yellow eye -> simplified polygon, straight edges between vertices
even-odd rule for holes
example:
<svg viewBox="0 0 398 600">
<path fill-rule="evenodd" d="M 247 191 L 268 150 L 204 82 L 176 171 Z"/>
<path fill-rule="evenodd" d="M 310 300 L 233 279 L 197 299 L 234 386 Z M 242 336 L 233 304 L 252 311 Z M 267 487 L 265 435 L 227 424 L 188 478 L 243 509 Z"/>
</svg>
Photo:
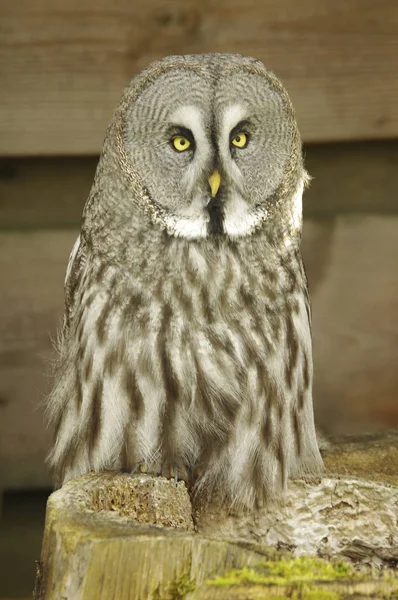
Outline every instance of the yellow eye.
<svg viewBox="0 0 398 600">
<path fill-rule="evenodd" d="M 191 145 L 190 141 L 186 138 L 181 136 L 178 136 L 173 138 L 173 145 L 176 150 L 180 152 L 187 150 L 190 146 Z"/>
<path fill-rule="evenodd" d="M 243 148 L 247 145 L 248 139 L 246 134 L 242 132 L 240 133 L 239 133 L 233 138 L 231 143 L 235 146 L 239 148 Z"/>
</svg>

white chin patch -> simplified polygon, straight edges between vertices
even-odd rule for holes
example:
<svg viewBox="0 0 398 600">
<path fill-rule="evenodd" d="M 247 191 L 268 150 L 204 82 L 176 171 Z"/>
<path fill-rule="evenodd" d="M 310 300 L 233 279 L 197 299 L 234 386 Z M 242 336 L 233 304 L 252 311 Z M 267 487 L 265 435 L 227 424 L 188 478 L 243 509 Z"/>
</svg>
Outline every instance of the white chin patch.
<svg viewBox="0 0 398 600">
<path fill-rule="evenodd" d="M 233 200 L 233 210 L 227 210 L 225 216 L 223 224 L 223 235 L 233 238 L 243 237 L 249 235 L 254 232 L 260 221 L 266 217 L 266 210 L 253 212 L 241 198 Z M 204 213 L 203 217 L 190 218 L 173 215 L 167 217 L 167 231 L 171 235 L 192 240 L 199 239 L 203 239 L 212 236 L 208 232 L 208 227 L 209 217 Z"/>
<path fill-rule="evenodd" d="M 266 206 L 255 209 L 251 208 L 238 193 L 234 197 L 229 199 L 225 207 L 223 226 L 223 235 L 232 238 L 244 237 L 252 234 L 257 229 L 261 222 L 267 219 L 268 213 Z M 208 231 L 209 216 L 203 208 L 203 214 L 196 209 L 192 216 L 178 216 L 174 214 L 170 214 L 166 216 L 166 225 L 168 233 L 175 236 L 192 240 L 199 239 L 203 239 L 211 236 Z M 301 230 L 302 224 L 302 198 L 304 181 L 300 180 L 296 191 L 292 199 L 292 208 L 290 226 L 284 240 L 286 246 L 290 246 L 292 242 L 292 238 Z"/>
<path fill-rule="evenodd" d="M 225 210 L 224 223 L 224 233 L 231 238 L 237 238 L 251 235 L 255 231 L 262 221 L 267 220 L 268 212 L 266 206 L 254 209 L 249 206 L 240 195 L 236 194 L 228 203 Z M 292 238 L 301 230 L 302 224 L 302 197 L 304 185 L 304 180 L 300 179 L 297 189 L 292 199 L 292 206 L 291 221 L 289 229 L 289 235 L 287 235 L 285 241 L 287 247 L 292 243 Z"/>
<path fill-rule="evenodd" d="M 235 195 L 233 199 L 229 200 L 225 210 L 224 221 L 224 233 L 230 237 L 233 238 L 246 236 L 252 234 L 258 225 L 267 215 L 266 207 L 254 210 L 245 202 L 241 196 Z"/>
<path fill-rule="evenodd" d="M 167 231 L 171 235 L 193 240 L 206 238 L 207 236 L 208 217 L 205 215 L 193 218 L 183 217 L 179 217 L 175 215 L 171 215 L 166 218 Z"/>
</svg>

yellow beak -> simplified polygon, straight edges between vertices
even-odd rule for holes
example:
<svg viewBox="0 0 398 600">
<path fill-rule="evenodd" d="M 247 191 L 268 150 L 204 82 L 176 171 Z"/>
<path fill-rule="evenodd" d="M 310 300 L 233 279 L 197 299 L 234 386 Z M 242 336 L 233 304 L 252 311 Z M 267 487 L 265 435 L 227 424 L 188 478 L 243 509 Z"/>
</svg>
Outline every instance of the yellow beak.
<svg viewBox="0 0 398 600">
<path fill-rule="evenodd" d="M 221 180 L 220 174 L 219 174 L 218 170 L 214 170 L 213 172 L 208 179 L 210 186 L 211 190 L 211 194 L 213 198 L 215 197 L 219 188 Z"/>
</svg>

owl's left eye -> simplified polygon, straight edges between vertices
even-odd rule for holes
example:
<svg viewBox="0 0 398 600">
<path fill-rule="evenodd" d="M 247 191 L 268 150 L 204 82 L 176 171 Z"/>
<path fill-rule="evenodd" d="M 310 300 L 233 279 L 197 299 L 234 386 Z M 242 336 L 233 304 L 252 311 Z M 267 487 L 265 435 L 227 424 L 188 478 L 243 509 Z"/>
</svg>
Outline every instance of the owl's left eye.
<svg viewBox="0 0 398 600">
<path fill-rule="evenodd" d="M 234 146 L 239 148 L 243 148 L 247 145 L 248 141 L 248 137 L 246 133 L 242 132 L 238 132 L 232 139 L 231 142 Z"/>
<path fill-rule="evenodd" d="M 182 152 L 186 150 L 191 146 L 191 142 L 185 137 L 181 136 L 177 136 L 172 139 L 173 148 L 174 147 L 178 152 Z"/>
</svg>

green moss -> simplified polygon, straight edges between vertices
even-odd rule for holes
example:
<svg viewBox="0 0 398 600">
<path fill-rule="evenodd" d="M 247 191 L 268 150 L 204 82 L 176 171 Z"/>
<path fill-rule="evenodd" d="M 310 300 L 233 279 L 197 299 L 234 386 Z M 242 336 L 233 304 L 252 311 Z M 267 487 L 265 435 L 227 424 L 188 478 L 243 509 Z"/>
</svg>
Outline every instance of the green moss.
<svg viewBox="0 0 398 600">
<path fill-rule="evenodd" d="M 158 587 L 152 595 L 153 600 L 184 600 L 184 599 L 188 593 L 195 590 L 196 586 L 195 582 L 190 579 L 189 573 L 184 572 L 170 583 L 166 588 L 165 592 L 161 593 Z"/>
<path fill-rule="evenodd" d="M 266 595 L 262 597 L 262 600 L 342 600 L 347 596 L 342 596 L 334 592 L 325 591 L 319 588 L 314 588 L 311 590 L 305 590 L 293 591 L 288 594 L 290 595 L 282 595 L 279 593 L 275 595 L 267 591 Z"/>
<path fill-rule="evenodd" d="M 189 574 L 183 572 L 180 577 L 176 578 L 170 585 L 168 589 L 168 593 L 170 600 L 183 600 L 188 592 L 194 591 L 196 586 L 194 582 L 190 580 Z"/>
<path fill-rule="evenodd" d="M 246 584 L 269 585 L 285 585 L 319 581 L 333 581 L 337 579 L 358 578 L 358 576 L 348 564 L 344 562 L 329 562 L 316 557 L 310 557 L 306 556 L 292 559 L 271 561 L 267 561 L 255 568 L 246 568 L 231 571 L 208 582 L 209 585 L 220 586 L 230 586 Z"/>
<path fill-rule="evenodd" d="M 341 596 L 337 593 L 323 590 L 319 588 L 314 588 L 311 590 L 304 590 L 297 593 L 297 600 L 340 600 Z M 295 596 L 293 595 L 291 600 L 295 600 Z"/>
</svg>

